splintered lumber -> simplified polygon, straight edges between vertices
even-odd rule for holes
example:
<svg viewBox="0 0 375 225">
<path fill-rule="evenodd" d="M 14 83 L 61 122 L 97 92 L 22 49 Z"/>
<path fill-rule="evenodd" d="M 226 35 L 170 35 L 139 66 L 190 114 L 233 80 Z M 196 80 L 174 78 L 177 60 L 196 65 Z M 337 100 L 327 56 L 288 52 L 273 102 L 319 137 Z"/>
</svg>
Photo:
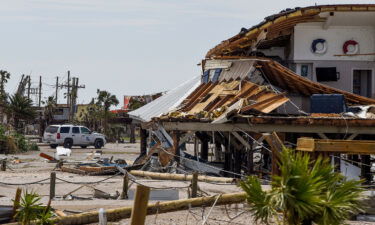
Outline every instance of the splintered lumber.
<svg viewBox="0 0 375 225">
<path fill-rule="evenodd" d="M 133 170 L 129 172 L 129 173 L 135 176 L 145 177 L 149 177 L 153 179 L 166 180 L 190 181 L 193 179 L 193 175 L 178 174 L 164 173 L 160 173 L 144 171 L 137 170 Z M 237 180 L 233 179 L 235 178 L 218 177 L 200 175 L 199 177 L 198 175 L 198 181 L 211 182 L 229 183 L 233 183 Z"/>
<path fill-rule="evenodd" d="M 330 152 L 350 154 L 375 154 L 375 141 L 361 140 L 340 140 L 324 139 L 302 138 L 298 138 L 297 143 L 297 150 L 311 152 Z"/>
<path fill-rule="evenodd" d="M 151 215 L 170 212 L 178 211 L 196 207 L 208 206 L 212 206 L 215 201 L 218 198 L 216 205 L 223 205 L 240 203 L 246 200 L 246 192 L 236 192 L 238 193 L 222 194 L 219 198 L 215 196 L 202 197 L 161 202 L 150 204 L 147 207 L 147 215 Z M 59 218 L 55 218 L 52 222 L 56 224 L 67 225 L 74 225 L 96 223 L 99 221 L 98 211 L 94 211 Z M 108 221 L 117 221 L 123 219 L 130 218 L 132 209 L 134 207 L 121 207 L 123 208 L 110 209 L 106 211 Z"/>
<path fill-rule="evenodd" d="M 55 158 L 49 155 L 44 153 L 40 153 L 39 156 L 46 159 L 50 161 L 57 161 Z"/>
<path fill-rule="evenodd" d="M 66 172 L 77 174 L 84 175 L 86 175 L 86 172 L 82 170 L 73 168 L 66 167 L 62 166 L 61 169 L 61 171 Z"/>
</svg>

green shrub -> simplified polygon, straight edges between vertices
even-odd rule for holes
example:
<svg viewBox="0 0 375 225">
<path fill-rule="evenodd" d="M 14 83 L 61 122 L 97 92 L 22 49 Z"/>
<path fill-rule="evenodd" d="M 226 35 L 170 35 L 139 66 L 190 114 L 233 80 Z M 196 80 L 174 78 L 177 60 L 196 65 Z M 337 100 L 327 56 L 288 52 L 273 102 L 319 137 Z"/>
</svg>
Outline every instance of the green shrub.
<svg viewBox="0 0 375 225">
<path fill-rule="evenodd" d="M 29 146 L 29 150 L 34 151 L 39 151 L 40 150 L 38 145 L 34 142 L 30 142 Z"/>
<path fill-rule="evenodd" d="M 29 144 L 24 135 L 18 133 L 14 133 L 13 136 L 15 140 L 16 145 L 18 149 L 18 151 L 23 152 L 25 152 L 29 150 Z"/>
<path fill-rule="evenodd" d="M 333 167 L 328 160 L 320 157 L 315 161 L 311 161 L 309 155 L 285 148 L 281 154 L 279 166 L 281 172 L 280 176 L 272 176 L 272 189 L 269 191 L 263 191 L 258 178 L 251 176 L 240 183 L 241 188 L 247 193 L 247 200 L 254 215 L 255 221 L 267 224 L 278 223 L 295 225 L 300 224 L 310 224 L 335 225 L 343 224 L 350 216 L 363 210 L 363 206 L 360 201 L 363 190 L 361 186 L 361 181 L 348 180 L 342 175 L 335 172 Z"/>
</svg>

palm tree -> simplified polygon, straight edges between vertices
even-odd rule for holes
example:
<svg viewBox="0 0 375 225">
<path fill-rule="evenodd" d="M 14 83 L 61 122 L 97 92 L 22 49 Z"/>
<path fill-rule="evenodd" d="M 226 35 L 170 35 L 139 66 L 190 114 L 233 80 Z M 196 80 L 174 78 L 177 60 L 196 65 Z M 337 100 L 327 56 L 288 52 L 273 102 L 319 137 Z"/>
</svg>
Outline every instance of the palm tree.
<svg viewBox="0 0 375 225">
<path fill-rule="evenodd" d="M 8 99 L 10 100 L 8 108 L 8 112 L 13 120 L 15 129 L 19 131 L 19 125 L 21 120 L 28 121 L 32 120 L 36 118 L 37 114 L 35 110 L 32 105 L 32 100 L 31 100 L 26 97 L 19 94 L 14 94 Z"/>
<path fill-rule="evenodd" d="M 55 109 L 57 105 L 55 98 L 53 96 L 49 96 L 47 100 L 48 101 L 43 102 L 44 105 L 45 103 L 44 110 L 44 116 L 46 124 L 48 125 L 53 121 L 53 117 Z"/>
<path fill-rule="evenodd" d="M 7 96 L 5 90 L 5 85 L 8 81 L 10 78 L 10 73 L 6 71 L 2 70 L 0 70 L 0 97 L 1 103 L 5 103 L 6 102 L 6 98 Z"/>
<path fill-rule="evenodd" d="M 314 162 L 310 161 L 309 155 L 299 152 L 297 153 L 293 150 L 285 149 L 281 152 L 279 167 L 280 165 L 281 175 L 272 177 L 272 189 L 268 192 L 262 190 L 261 184 L 257 178 L 253 176 L 248 177 L 247 180 L 241 182 L 240 186 L 248 195 L 247 200 L 254 215 L 255 221 L 267 224 L 273 223 L 297 225 L 298 224 L 311 224 L 313 223 L 326 225 L 331 224 L 335 225 L 341 224 L 353 214 L 363 210 L 359 200 L 363 191 L 361 187 L 361 181 L 346 180 L 344 176 L 335 172 L 328 159 L 324 159 L 320 157 Z"/>
<path fill-rule="evenodd" d="M 111 106 L 116 106 L 120 103 L 119 102 L 116 96 L 111 94 L 110 92 L 104 90 L 102 91 L 98 89 L 97 91 L 98 97 L 97 95 L 97 100 L 96 104 L 101 107 L 103 111 L 104 125 L 104 133 L 107 134 L 108 126 L 108 119 L 110 114 L 109 111 Z"/>
<path fill-rule="evenodd" d="M 7 102 L 7 95 L 5 91 L 5 85 L 8 81 L 10 78 L 10 73 L 6 71 L 2 70 L 0 70 L 0 120 L 2 123 L 3 119 L 3 115 L 5 111 L 4 109 L 6 108 Z"/>
</svg>

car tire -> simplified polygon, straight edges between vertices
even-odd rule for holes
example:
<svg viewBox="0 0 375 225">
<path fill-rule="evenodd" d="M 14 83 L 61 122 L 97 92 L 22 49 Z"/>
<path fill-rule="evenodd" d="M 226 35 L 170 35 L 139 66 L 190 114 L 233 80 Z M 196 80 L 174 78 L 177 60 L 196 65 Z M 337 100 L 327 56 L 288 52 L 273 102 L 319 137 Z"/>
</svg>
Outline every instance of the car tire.
<svg viewBox="0 0 375 225">
<path fill-rule="evenodd" d="M 64 143 L 63 147 L 64 145 L 64 149 L 65 148 L 71 149 L 73 145 L 73 140 L 71 139 L 65 139 Z"/>
<path fill-rule="evenodd" d="M 86 149 L 88 147 L 86 146 L 81 146 L 81 148 Z"/>
<path fill-rule="evenodd" d="M 95 140 L 95 141 L 94 145 L 95 149 L 101 149 L 103 146 L 103 140 L 99 139 Z"/>
<path fill-rule="evenodd" d="M 57 148 L 58 145 L 56 144 L 52 144 L 49 146 L 53 149 Z"/>
</svg>

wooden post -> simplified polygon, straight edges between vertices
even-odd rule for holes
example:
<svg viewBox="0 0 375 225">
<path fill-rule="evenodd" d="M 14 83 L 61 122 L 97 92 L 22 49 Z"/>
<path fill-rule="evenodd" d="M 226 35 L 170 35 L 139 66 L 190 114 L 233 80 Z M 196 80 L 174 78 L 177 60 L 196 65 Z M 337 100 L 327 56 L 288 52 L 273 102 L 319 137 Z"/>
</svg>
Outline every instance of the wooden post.
<svg viewBox="0 0 375 225">
<path fill-rule="evenodd" d="M 193 172 L 193 176 L 191 182 L 191 196 L 192 198 L 196 198 L 197 197 L 198 185 L 198 172 L 194 171 L 196 172 Z"/>
<path fill-rule="evenodd" d="M 366 180 L 365 183 L 370 184 L 370 183 L 372 179 L 370 167 L 369 165 L 371 164 L 370 155 L 361 155 L 361 164 L 362 162 L 361 169 L 361 174 L 362 178 Z"/>
<path fill-rule="evenodd" d="M 56 174 L 55 172 L 51 172 L 50 177 L 50 199 L 53 199 L 55 196 L 55 190 L 56 178 Z"/>
<path fill-rule="evenodd" d="M 222 161 L 222 147 L 220 142 L 215 140 L 215 161 L 220 162 Z"/>
<path fill-rule="evenodd" d="M 125 173 L 124 177 L 123 178 L 123 189 L 121 194 L 120 199 L 128 199 L 128 184 L 129 180 L 128 173 Z"/>
<path fill-rule="evenodd" d="M 140 155 L 146 155 L 147 153 L 147 130 L 144 129 L 140 129 Z"/>
<path fill-rule="evenodd" d="M 179 165 L 180 161 L 180 151 L 179 147 L 180 143 L 180 132 L 178 131 L 174 131 L 172 136 L 173 140 L 173 143 L 174 155 L 176 155 L 175 160 Z"/>
<path fill-rule="evenodd" d="M 18 208 L 19 208 L 21 196 L 22 190 L 21 188 L 17 188 L 15 197 L 13 205 L 13 207 L 12 217 L 13 219 L 16 213 Z"/>
<path fill-rule="evenodd" d="M 134 124 L 130 124 L 130 143 L 136 143 L 135 132 L 135 125 Z"/>
<path fill-rule="evenodd" d="M 147 208 L 149 197 L 150 188 L 142 185 L 137 185 L 133 207 L 131 213 L 131 225 L 143 225 L 145 224 L 145 220 L 147 213 Z"/>
<path fill-rule="evenodd" d="M 247 149 L 247 166 L 248 170 L 247 172 L 249 175 L 254 173 L 254 162 L 253 157 L 254 159 L 254 153 L 252 147 L 253 149 L 253 142 L 250 149 Z"/>
<path fill-rule="evenodd" d="M 197 157 L 198 157 L 198 153 L 199 149 L 198 151 L 199 147 L 199 140 L 197 136 L 195 136 L 194 141 L 194 156 Z"/>
<path fill-rule="evenodd" d="M 1 162 L 1 171 L 6 171 L 6 161 L 4 158 Z"/>
</svg>

